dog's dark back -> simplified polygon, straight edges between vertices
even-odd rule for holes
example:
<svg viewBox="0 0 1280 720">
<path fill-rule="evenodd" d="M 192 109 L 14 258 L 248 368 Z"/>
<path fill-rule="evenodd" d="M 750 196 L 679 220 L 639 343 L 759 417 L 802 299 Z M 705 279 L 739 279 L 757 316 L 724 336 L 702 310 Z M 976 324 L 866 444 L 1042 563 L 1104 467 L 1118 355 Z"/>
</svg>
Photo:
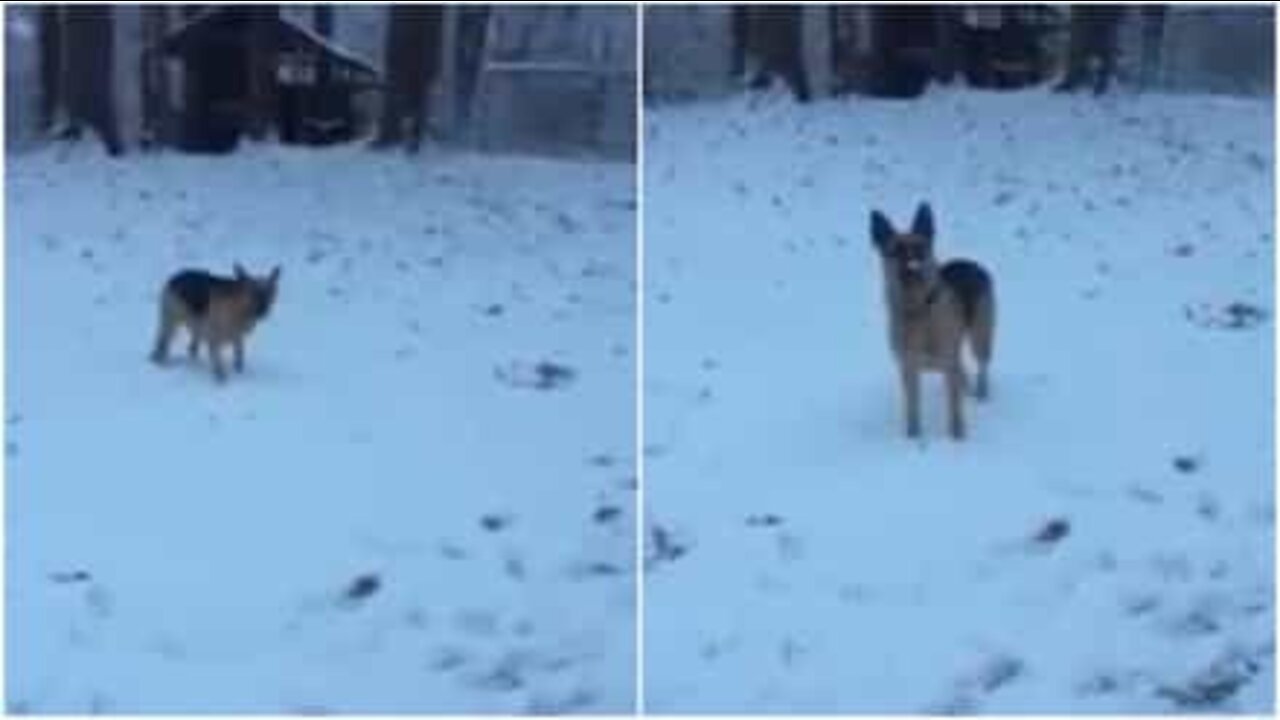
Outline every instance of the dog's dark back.
<svg viewBox="0 0 1280 720">
<path fill-rule="evenodd" d="M 980 299 L 991 295 L 993 291 L 993 284 L 990 276 L 984 268 L 972 261 L 964 259 L 954 259 L 943 264 L 939 270 L 940 278 L 951 290 L 960 303 L 963 318 L 966 326 L 972 326 L 975 320 Z"/>
<path fill-rule="evenodd" d="M 185 269 L 172 276 L 166 284 L 167 291 L 179 298 L 192 314 L 198 317 L 206 316 L 214 298 L 226 298 L 238 293 L 248 293 L 251 301 L 252 315 L 255 319 L 262 319 L 267 315 L 274 300 L 274 284 L 249 277 L 228 278 L 197 269 Z"/>
<path fill-rule="evenodd" d="M 233 279 L 214 275 L 206 271 L 193 269 L 187 269 L 177 273 L 170 278 L 166 286 L 167 290 L 179 298 L 192 314 L 199 317 L 206 315 L 214 294 L 229 294 L 236 289 L 237 281 Z"/>
</svg>

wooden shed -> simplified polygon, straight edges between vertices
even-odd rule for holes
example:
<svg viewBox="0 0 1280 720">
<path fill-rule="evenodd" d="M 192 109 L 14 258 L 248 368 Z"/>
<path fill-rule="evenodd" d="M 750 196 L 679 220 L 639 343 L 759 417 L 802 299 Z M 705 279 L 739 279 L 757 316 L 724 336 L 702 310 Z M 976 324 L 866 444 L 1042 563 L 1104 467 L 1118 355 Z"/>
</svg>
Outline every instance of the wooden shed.
<svg viewBox="0 0 1280 720">
<path fill-rule="evenodd" d="M 203 12 L 169 33 L 149 54 L 164 58 L 168 73 L 177 79 L 177 146 L 193 151 L 224 152 L 232 150 L 242 135 L 259 135 L 272 127 L 284 143 L 326 144 L 354 139 L 368 121 L 357 116 L 355 95 L 380 86 L 380 74 L 370 62 L 265 6 L 221 6 Z"/>
</svg>

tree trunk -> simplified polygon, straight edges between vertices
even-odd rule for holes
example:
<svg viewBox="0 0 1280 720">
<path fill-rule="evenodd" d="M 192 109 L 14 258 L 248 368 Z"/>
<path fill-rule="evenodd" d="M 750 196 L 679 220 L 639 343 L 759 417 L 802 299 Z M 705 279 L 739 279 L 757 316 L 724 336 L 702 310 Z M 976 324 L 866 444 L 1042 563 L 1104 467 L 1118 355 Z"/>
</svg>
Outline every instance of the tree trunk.
<svg viewBox="0 0 1280 720">
<path fill-rule="evenodd" d="M 381 147 L 404 143 L 409 151 L 416 152 L 420 147 L 428 110 L 427 103 L 429 86 L 435 79 L 440 65 L 439 50 L 443 16 L 443 7 L 439 5 L 392 5 L 390 9 L 385 61 L 387 86 L 386 99 L 375 145 Z"/>
<path fill-rule="evenodd" d="M 65 61 L 65 29 L 63 7 L 59 5 L 42 5 L 37 8 L 38 18 L 41 93 L 39 122 L 41 130 L 47 132 L 53 130 L 56 124 L 66 116 Z"/>
<path fill-rule="evenodd" d="M 167 136 L 165 119 L 168 97 L 164 58 L 158 50 L 158 45 L 163 39 L 167 31 L 168 7 L 163 5 L 141 6 L 144 50 L 140 59 L 141 96 L 142 102 L 142 124 L 141 143 L 144 148 L 150 148 L 164 143 Z"/>
<path fill-rule="evenodd" d="M 114 156 L 123 152 L 116 109 L 113 76 L 114 30 L 112 8 L 108 4 L 66 5 L 66 43 L 69 74 L 69 108 L 73 125 L 87 125 L 97 132 L 110 154 Z"/>
<path fill-rule="evenodd" d="M 734 32 L 745 32 L 744 45 L 747 54 L 756 56 L 760 64 L 759 72 L 751 82 L 751 86 L 757 88 L 766 87 L 774 76 L 783 79 L 800 102 L 808 102 L 811 97 L 810 86 L 802 55 L 801 34 L 802 7 L 793 5 L 753 5 L 745 8 L 745 15 L 734 22 L 743 24 Z"/>
</svg>

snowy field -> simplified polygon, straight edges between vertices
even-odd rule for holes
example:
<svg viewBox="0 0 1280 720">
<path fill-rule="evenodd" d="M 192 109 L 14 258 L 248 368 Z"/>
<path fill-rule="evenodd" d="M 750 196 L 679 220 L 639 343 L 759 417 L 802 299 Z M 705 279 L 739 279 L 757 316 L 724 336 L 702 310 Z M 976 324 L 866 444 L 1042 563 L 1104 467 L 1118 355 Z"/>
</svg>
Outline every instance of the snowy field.
<svg viewBox="0 0 1280 720">
<path fill-rule="evenodd" d="M 430 148 L 415 160 L 352 148 L 321 151 L 255 147 L 221 159 L 167 154 L 111 161 L 89 144 L 10 157 L 7 164 L 7 696 L 9 711 L 28 713 L 630 712 L 634 698 L 634 167 L 461 155 Z M 216 386 L 206 362 L 187 362 L 180 338 L 165 369 L 147 362 L 162 282 L 182 266 L 228 272 L 236 259 L 255 272 L 283 264 L 279 303 L 249 340 L 246 373 Z"/>
<path fill-rule="evenodd" d="M 1268 101 L 1199 97 L 1062 97 L 1043 92 L 996 94 L 940 90 L 916 102 L 833 100 L 802 107 L 777 94 L 648 110 L 645 147 L 646 315 L 646 696 L 649 711 L 886 713 L 1269 712 L 1273 706 L 1273 105 Z M 993 269 L 1000 303 L 991 401 L 969 409 L 969 441 L 947 439 L 941 378 L 924 383 L 924 439 L 907 441 L 886 331 L 879 266 L 869 240 L 869 211 L 881 208 L 902 228 L 921 199 L 934 205 L 941 257 L 972 256 Z"/>
</svg>

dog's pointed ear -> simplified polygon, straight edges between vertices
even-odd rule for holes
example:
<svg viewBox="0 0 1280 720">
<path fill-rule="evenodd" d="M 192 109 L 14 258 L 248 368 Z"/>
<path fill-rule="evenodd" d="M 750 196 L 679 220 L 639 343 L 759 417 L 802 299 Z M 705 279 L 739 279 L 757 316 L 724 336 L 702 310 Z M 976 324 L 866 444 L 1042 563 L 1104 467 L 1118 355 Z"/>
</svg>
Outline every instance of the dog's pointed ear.
<svg viewBox="0 0 1280 720">
<path fill-rule="evenodd" d="M 915 214 L 912 225 L 912 233 L 931 241 L 934 239 L 934 220 L 932 211 L 930 205 L 926 202 L 922 202 L 918 207 Z"/>
<path fill-rule="evenodd" d="M 276 265 L 272 269 L 268 278 L 268 282 L 273 285 L 277 284 L 280 277 L 282 269 L 280 265 Z"/>
<path fill-rule="evenodd" d="M 248 278 L 248 274 L 243 267 L 238 261 L 233 264 L 233 269 L 235 277 L 239 280 L 243 280 Z"/>
<path fill-rule="evenodd" d="M 873 210 L 870 217 L 870 232 L 873 243 L 878 250 L 883 253 L 887 250 L 889 241 L 896 233 L 896 232 L 887 217 L 877 210 Z"/>
</svg>

